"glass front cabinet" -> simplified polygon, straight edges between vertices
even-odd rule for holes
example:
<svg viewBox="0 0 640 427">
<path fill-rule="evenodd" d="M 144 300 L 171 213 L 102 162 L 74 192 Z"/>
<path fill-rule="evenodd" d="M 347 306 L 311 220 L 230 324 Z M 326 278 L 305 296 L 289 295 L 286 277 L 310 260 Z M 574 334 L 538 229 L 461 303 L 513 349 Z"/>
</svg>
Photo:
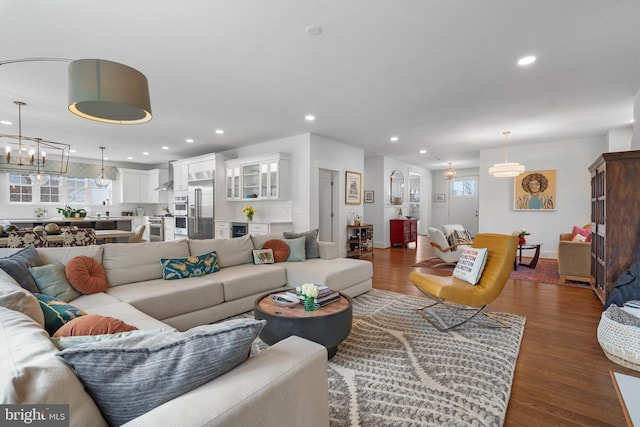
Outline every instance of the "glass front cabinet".
<svg viewBox="0 0 640 427">
<path fill-rule="evenodd" d="M 227 200 L 244 200 L 249 199 L 272 200 L 287 200 L 290 196 L 290 155 L 285 153 L 277 153 L 255 157 L 227 160 L 225 163 L 227 179 L 226 184 L 226 192 Z"/>
</svg>

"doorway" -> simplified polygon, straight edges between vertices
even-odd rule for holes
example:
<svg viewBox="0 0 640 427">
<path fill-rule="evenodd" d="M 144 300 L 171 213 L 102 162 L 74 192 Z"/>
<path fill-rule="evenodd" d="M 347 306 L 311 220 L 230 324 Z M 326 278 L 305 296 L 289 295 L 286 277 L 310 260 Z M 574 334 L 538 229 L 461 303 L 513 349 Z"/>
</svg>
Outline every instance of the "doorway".
<svg viewBox="0 0 640 427">
<path fill-rule="evenodd" d="M 449 201 L 450 199 L 448 218 L 448 224 L 462 224 L 473 236 L 478 232 L 479 224 L 479 215 L 478 176 L 461 176 L 450 181 L 449 194 Z"/>
<path fill-rule="evenodd" d="M 339 178 L 338 171 L 323 169 L 319 169 L 319 213 L 319 228 L 318 239 L 322 241 L 329 241 L 337 243 L 339 222 L 336 217 L 336 210 L 339 205 L 339 191 L 336 191 L 336 184 Z"/>
</svg>

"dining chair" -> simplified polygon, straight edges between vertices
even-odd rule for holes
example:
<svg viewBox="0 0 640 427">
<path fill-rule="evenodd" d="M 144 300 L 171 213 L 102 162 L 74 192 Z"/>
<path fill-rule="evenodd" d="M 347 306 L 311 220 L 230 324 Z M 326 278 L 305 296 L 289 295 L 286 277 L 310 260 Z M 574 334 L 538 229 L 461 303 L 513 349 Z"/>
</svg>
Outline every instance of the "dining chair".
<svg viewBox="0 0 640 427">
<path fill-rule="evenodd" d="M 142 239 L 146 226 L 147 225 L 143 224 L 135 227 L 133 231 L 135 234 L 132 236 L 130 236 L 128 242 L 131 243 L 138 243 L 142 242 Z"/>
<path fill-rule="evenodd" d="M 8 234 L 7 247 L 12 248 L 23 248 L 31 245 L 37 248 L 40 247 L 49 247 L 46 233 L 44 231 L 22 230 L 17 230 L 15 231 L 10 231 Z"/>
<path fill-rule="evenodd" d="M 68 228 L 63 231 L 63 247 L 81 246 L 96 245 L 96 236 L 95 229 L 91 228 Z"/>
</svg>

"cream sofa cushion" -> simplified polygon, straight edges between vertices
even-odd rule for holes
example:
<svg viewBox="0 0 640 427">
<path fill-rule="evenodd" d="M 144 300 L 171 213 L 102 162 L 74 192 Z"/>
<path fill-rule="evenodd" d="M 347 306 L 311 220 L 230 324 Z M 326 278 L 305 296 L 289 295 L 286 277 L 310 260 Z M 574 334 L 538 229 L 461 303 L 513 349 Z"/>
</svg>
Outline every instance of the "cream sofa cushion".
<svg viewBox="0 0 640 427">
<path fill-rule="evenodd" d="M 260 294 L 275 290 L 286 285 L 286 271 L 281 265 L 265 264 L 258 265 L 246 264 L 223 269 L 216 274 L 218 279 L 223 283 L 224 291 L 224 298 L 226 302 L 252 295 L 256 295 L 256 298 Z"/>
<path fill-rule="evenodd" d="M 82 255 L 91 257 L 101 262 L 103 254 L 103 246 L 99 245 L 92 245 L 88 246 L 66 247 L 40 248 L 39 247 L 38 252 L 42 261 L 43 265 L 52 263 L 56 261 L 66 265 L 68 261 L 77 256 L 81 256 Z"/>
<path fill-rule="evenodd" d="M 287 285 L 293 287 L 309 282 L 317 284 L 325 285 L 334 290 L 340 291 L 344 289 L 371 278 L 373 274 L 372 263 L 368 261 L 346 258 L 337 258 L 332 260 L 312 259 L 308 259 L 304 263 L 292 262 L 286 262 L 284 265 L 287 271 Z"/>
<path fill-rule="evenodd" d="M 178 240 L 174 241 L 161 242 L 108 244 L 104 245 L 102 263 L 110 287 L 162 278 L 162 271 L 161 258 L 181 258 L 190 256 L 187 240 Z"/>
<path fill-rule="evenodd" d="M 254 249 L 261 249 L 264 243 L 270 240 L 284 240 L 284 235 L 283 231 L 278 233 L 274 233 L 262 235 L 251 235 L 251 239 Z"/>
<path fill-rule="evenodd" d="M 106 290 L 107 294 L 132 305 L 136 308 L 156 319 L 163 319 L 195 311 L 220 304 L 225 301 L 222 284 L 217 273 L 204 276 L 188 278 L 177 280 L 165 280 L 159 279 L 134 283 L 124 286 L 111 287 Z"/>
<path fill-rule="evenodd" d="M 69 404 L 70 417 L 70 425 L 79 427 L 102 426 L 107 425 L 96 405 L 70 367 L 61 359 L 56 356 L 58 350 L 51 342 L 47 333 L 40 325 L 24 314 L 4 307 L 0 307 L 0 403 L 5 404 Z"/>
<path fill-rule="evenodd" d="M 25 314 L 35 321 L 42 327 L 44 327 L 44 315 L 37 299 L 34 295 L 22 287 L 7 273 L 0 268 L 0 306 L 13 310 L 21 312 Z"/>
<path fill-rule="evenodd" d="M 189 246 L 190 254 L 194 256 L 201 255 L 212 251 L 216 251 L 218 258 L 218 265 L 222 268 L 229 267 L 242 264 L 253 263 L 253 244 L 249 235 L 230 239 L 216 239 L 188 240 Z"/>
</svg>

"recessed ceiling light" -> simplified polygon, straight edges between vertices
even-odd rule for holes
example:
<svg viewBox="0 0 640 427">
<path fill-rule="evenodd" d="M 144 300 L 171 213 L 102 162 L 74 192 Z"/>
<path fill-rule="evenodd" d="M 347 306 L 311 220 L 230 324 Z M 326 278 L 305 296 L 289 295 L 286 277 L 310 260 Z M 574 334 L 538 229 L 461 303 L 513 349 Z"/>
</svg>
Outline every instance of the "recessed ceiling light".
<svg viewBox="0 0 640 427">
<path fill-rule="evenodd" d="M 76 151 L 77 150 L 73 149 L 68 150 L 72 153 L 76 153 Z"/>
<path fill-rule="evenodd" d="M 215 133 L 220 135 L 224 134 L 224 130 L 222 129 L 217 129 L 216 128 Z"/>
<path fill-rule="evenodd" d="M 306 115 L 305 118 L 306 121 L 314 121 L 316 116 L 308 114 L 310 115 Z"/>
<path fill-rule="evenodd" d="M 188 138 L 185 140 L 187 143 L 193 143 L 194 141 L 194 139 Z"/>
<path fill-rule="evenodd" d="M 322 33 L 323 29 L 318 25 L 310 25 L 305 28 L 305 32 L 310 36 L 318 36 Z"/>
<path fill-rule="evenodd" d="M 392 142 L 396 142 L 399 141 L 399 137 L 395 136 L 391 136 L 393 137 L 390 137 L 390 141 Z"/>
<path fill-rule="evenodd" d="M 518 63 L 519 66 L 524 66 L 529 65 L 535 62 L 536 61 L 536 57 L 534 56 L 527 56 L 519 59 L 517 63 Z"/>
<path fill-rule="evenodd" d="M 418 152 L 421 154 L 426 154 L 427 152 L 427 150 L 425 149 L 423 149 Z"/>
<path fill-rule="evenodd" d="M 161 149 L 164 150 L 169 150 L 169 147 L 167 146 L 162 146 Z"/>
<path fill-rule="evenodd" d="M 3 120 L 1 121 L 0 122 L 1 124 L 6 125 L 12 125 L 12 122 L 11 121 Z"/>
<path fill-rule="evenodd" d="M 127 160 L 133 160 L 134 158 L 130 156 L 129 157 L 128 155 Z"/>
<path fill-rule="evenodd" d="M 145 156 L 148 156 L 149 154 L 149 152 L 143 152 L 141 153 Z"/>
</svg>

